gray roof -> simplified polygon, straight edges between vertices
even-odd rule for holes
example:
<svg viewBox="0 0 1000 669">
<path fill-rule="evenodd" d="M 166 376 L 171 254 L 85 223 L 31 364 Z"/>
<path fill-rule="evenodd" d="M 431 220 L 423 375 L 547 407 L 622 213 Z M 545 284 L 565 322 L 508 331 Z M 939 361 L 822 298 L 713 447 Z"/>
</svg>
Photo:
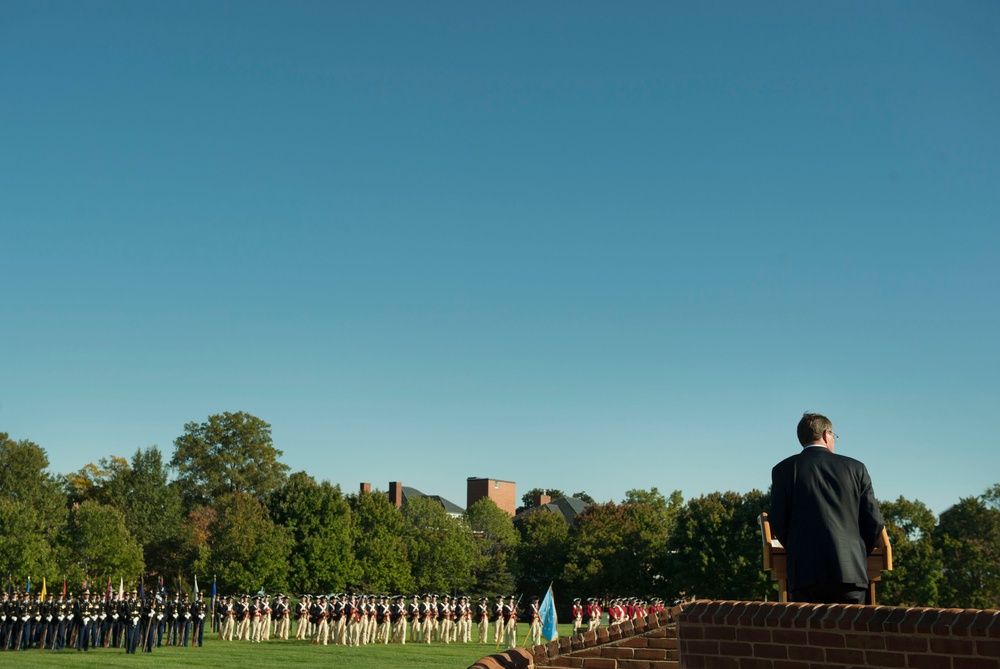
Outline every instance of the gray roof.
<svg viewBox="0 0 1000 669">
<path fill-rule="evenodd" d="M 438 495 L 426 495 L 420 491 L 414 488 L 406 486 L 402 486 L 402 491 L 403 503 L 405 504 L 408 499 L 412 497 L 427 497 L 440 503 L 448 514 L 456 515 L 460 515 L 464 514 L 465 510 L 445 498 Z"/>
<path fill-rule="evenodd" d="M 561 514 L 570 526 L 575 526 L 575 517 L 584 511 L 589 504 L 580 498 L 570 497 L 560 497 L 546 504 L 530 508 L 523 511 L 515 516 L 514 522 L 518 522 L 527 514 L 540 510 L 544 510 Z"/>
</svg>

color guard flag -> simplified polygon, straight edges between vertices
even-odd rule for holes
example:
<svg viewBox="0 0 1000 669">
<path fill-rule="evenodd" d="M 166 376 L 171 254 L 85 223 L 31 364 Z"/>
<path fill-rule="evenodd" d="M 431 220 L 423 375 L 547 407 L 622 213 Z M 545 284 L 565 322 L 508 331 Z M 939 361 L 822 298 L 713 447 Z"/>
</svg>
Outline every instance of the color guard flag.
<svg viewBox="0 0 1000 669">
<path fill-rule="evenodd" d="M 542 630 L 542 634 L 549 642 L 558 638 L 558 632 L 557 627 L 558 621 L 554 601 L 551 583 L 539 609 L 539 614 L 541 618 Z"/>
<path fill-rule="evenodd" d="M 40 594 L 42 599 L 45 599 L 47 596 L 47 586 L 46 577 L 43 577 L 43 585 Z"/>
<path fill-rule="evenodd" d="M 197 581 L 197 577 L 195 574 L 194 579 L 194 591 L 193 589 L 194 597 L 195 599 L 199 598 L 199 590 Z"/>
</svg>

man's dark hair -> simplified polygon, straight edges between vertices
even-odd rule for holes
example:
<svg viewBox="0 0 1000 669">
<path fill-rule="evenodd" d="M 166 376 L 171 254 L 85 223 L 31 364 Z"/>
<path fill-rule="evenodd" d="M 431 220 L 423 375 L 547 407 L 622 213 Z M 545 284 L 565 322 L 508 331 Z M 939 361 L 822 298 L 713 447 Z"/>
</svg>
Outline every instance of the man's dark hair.
<svg viewBox="0 0 1000 669">
<path fill-rule="evenodd" d="M 800 443 L 803 447 L 822 440 L 823 434 L 826 430 L 832 430 L 832 424 L 830 420 L 821 414 L 805 412 L 797 425 L 797 436 Z"/>
</svg>

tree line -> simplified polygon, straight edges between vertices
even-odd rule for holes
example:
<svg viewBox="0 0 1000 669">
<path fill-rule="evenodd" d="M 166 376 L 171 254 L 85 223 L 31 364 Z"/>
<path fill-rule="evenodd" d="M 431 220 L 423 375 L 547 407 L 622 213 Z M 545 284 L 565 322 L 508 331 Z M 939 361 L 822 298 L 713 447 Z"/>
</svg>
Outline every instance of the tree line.
<svg viewBox="0 0 1000 669">
<path fill-rule="evenodd" d="M 71 474 L 52 475 L 44 448 L 0 432 L 0 570 L 19 589 L 28 581 L 101 587 L 110 579 L 135 584 L 140 578 L 189 591 L 197 574 L 203 591 L 214 576 L 221 592 L 289 592 L 454 593 L 488 596 L 543 592 L 551 582 L 562 597 L 619 596 L 760 600 L 777 598 L 776 586 L 763 571 L 758 516 L 769 508 L 769 495 L 762 491 L 713 493 L 684 501 L 681 491 L 629 490 L 621 502 L 595 502 L 582 492 L 573 494 L 592 503 L 569 523 L 560 513 L 538 511 L 522 514 L 516 524 L 488 498 L 478 501 L 457 519 L 431 498 L 411 498 L 398 510 L 383 492 L 344 494 L 340 487 L 301 472 L 291 473 L 272 442 L 270 424 L 248 413 L 225 413 L 185 425 L 168 462 L 156 446 L 137 450 L 130 460 L 112 455 Z M 893 548 L 894 568 L 878 586 L 880 604 L 978 608 L 1000 608 L 1000 483 L 980 495 L 962 499 L 937 517 L 919 500 L 880 501 Z M 534 489 L 522 497 L 526 508 L 537 491 L 562 496 L 561 491 Z"/>
</svg>

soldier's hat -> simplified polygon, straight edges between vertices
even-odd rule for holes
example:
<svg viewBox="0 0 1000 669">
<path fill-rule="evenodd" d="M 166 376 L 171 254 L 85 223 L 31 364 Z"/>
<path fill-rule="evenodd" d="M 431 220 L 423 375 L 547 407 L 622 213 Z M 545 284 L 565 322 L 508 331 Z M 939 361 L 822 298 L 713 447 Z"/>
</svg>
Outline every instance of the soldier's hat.
<svg viewBox="0 0 1000 669">
<path fill-rule="evenodd" d="M 531 599 L 532 602 L 536 602 L 539 601 L 539 597 L 537 596 L 533 596 Z"/>
<path fill-rule="evenodd" d="M 579 602 L 582 600 L 578 597 L 571 600 L 574 602 Z"/>
</svg>

